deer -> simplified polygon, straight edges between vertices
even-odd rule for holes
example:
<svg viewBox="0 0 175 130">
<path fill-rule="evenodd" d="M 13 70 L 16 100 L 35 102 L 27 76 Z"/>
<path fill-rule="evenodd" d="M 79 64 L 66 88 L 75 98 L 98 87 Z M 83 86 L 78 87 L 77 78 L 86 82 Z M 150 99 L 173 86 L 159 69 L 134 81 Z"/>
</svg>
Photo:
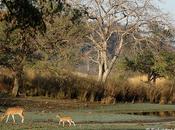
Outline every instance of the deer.
<svg viewBox="0 0 175 130">
<path fill-rule="evenodd" d="M 11 114 L 13 121 L 14 124 L 15 122 L 14 114 L 15 115 L 19 115 L 21 118 L 21 123 L 24 123 L 24 108 L 20 107 L 11 107 L 7 109 L 4 114 L 0 117 L 0 121 L 1 121 L 6 117 L 7 117 L 6 120 L 6 124 L 8 121 Z"/>
<path fill-rule="evenodd" d="M 60 126 L 62 121 L 63 124 L 63 128 L 66 121 L 67 123 L 68 121 L 69 125 L 70 127 L 72 123 L 75 127 L 75 123 L 72 118 L 73 117 L 67 116 L 63 116 L 61 117 L 60 115 L 56 115 L 56 116 L 59 120 L 59 124 Z"/>
</svg>

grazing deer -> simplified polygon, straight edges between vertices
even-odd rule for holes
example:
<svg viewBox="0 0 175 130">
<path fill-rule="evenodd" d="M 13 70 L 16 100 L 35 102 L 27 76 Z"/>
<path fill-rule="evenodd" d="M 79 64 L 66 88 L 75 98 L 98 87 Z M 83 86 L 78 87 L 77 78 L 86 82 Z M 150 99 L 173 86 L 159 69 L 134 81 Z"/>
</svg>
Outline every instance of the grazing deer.
<svg viewBox="0 0 175 130">
<path fill-rule="evenodd" d="M 14 115 L 18 115 L 22 118 L 21 123 L 25 122 L 24 121 L 24 113 L 23 115 L 24 109 L 20 107 L 11 107 L 7 109 L 3 115 L 3 116 L 0 117 L 0 121 L 2 121 L 7 115 L 6 123 L 7 123 L 10 116 L 11 114 L 14 124 L 15 122 L 15 120 Z"/>
<path fill-rule="evenodd" d="M 73 120 L 70 116 L 66 116 L 62 117 L 59 115 L 55 116 L 58 118 L 59 118 L 59 125 L 60 125 L 62 121 L 63 125 L 64 128 L 65 121 L 66 122 L 70 123 L 69 124 L 70 127 L 72 123 L 75 127 L 75 122 Z"/>
</svg>

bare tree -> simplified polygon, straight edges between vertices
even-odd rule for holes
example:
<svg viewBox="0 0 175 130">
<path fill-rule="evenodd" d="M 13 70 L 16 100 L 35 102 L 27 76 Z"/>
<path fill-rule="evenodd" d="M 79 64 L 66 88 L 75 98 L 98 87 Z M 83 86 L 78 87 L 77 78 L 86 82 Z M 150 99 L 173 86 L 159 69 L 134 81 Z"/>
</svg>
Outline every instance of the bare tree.
<svg viewBox="0 0 175 130">
<path fill-rule="evenodd" d="M 88 13 L 89 18 L 87 23 L 91 31 L 90 35 L 88 37 L 97 55 L 96 57 L 89 56 L 90 59 L 98 64 L 98 81 L 105 82 L 111 71 L 115 63 L 120 55 L 123 48 L 127 45 L 132 45 L 132 50 L 137 50 L 144 46 L 148 46 L 152 48 L 156 46 L 155 37 L 153 39 L 150 25 L 155 22 L 162 26 L 166 27 L 164 28 L 169 28 L 168 24 L 164 24 L 166 19 L 162 14 L 159 9 L 154 6 L 153 0 L 87 0 L 81 2 L 86 6 Z M 156 41 L 161 40 L 162 39 L 156 36 Z M 112 47 L 110 51 L 110 46 Z M 114 52 L 111 54 L 109 53 Z"/>
</svg>

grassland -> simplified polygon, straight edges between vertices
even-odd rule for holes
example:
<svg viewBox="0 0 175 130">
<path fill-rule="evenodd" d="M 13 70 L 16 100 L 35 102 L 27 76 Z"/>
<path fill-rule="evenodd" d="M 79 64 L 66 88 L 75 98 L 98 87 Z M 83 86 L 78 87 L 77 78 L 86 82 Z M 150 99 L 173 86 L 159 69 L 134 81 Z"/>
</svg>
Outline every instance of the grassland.
<svg viewBox="0 0 175 130">
<path fill-rule="evenodd" d="M 144 130 L 147 128 L 175 128 L 175 118 L 172 112 L 172 115 L 166 116 L 154 115 L 154 112 L 162 111 L 171 111 L 171 112 L 175 111 L 175 105 L 169 105 L 151 104 L 147 103 L 133 104 L 128 103 L 128 104 L 105 105 L 95 104 L 91 104 L 91 103 L 84 105 L 84 103 L 73 102 L 69 101 L 65 101 L 61 103 L 61 101 L 51 100 L 42 100 L 36 99 L 32 100 L 33 104 L 32 105 L 31 100 L 20 100 L 21 104 L 25 101 L 25 104 L 22 106 L 26 109 L 25 114 L 25 120 L 24 124 L 20 124 L 20 118 L 16 116 L 17 124 L 13 124 L 11 118 L 9 123 L 3 123 L 6 121 L 0 122 L 0 129 L 5 130 L 57 130 L 55 129 L 64 130 L 68 130 L 66 129 L 73 130 L 140 130 L 140 129 Z M 77 126 L 68 127 L 67 124 L 64 128 L 62 125 L 58 125 L 58 119 L 55 118 L 58 113 L 62 115 L 67 115 L 72 116 Z M 148 112 L 153 113 L 148 115 L 133 114 L 138 112 Z M 5 111 L 6 107 L 2 105 L 0 110 Z M 43 102 L 47 103 L 42 106 Z M 72 107 L 68 106 L 69 103 Z M 14 100 L 14 105 L 16 105 Z M 50 108 L 49 105 L 47 105 L 50 104 Z"/>
</svg>

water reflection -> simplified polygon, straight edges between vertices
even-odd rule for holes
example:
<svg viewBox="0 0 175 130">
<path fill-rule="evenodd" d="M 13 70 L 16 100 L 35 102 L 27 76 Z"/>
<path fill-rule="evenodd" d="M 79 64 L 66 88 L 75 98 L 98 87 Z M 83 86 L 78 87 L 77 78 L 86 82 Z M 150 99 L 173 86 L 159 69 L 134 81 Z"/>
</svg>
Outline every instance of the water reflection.
<svg viewBox="0 0 175 130">
<path fill-rule="evenodd" d="M 175 111 L 161 111 L 157 112 L 131 112 L 126 114 L 137 115 L 148 115 L 153 116 L 166 117 L 175 117 Z"/>
</svg>

